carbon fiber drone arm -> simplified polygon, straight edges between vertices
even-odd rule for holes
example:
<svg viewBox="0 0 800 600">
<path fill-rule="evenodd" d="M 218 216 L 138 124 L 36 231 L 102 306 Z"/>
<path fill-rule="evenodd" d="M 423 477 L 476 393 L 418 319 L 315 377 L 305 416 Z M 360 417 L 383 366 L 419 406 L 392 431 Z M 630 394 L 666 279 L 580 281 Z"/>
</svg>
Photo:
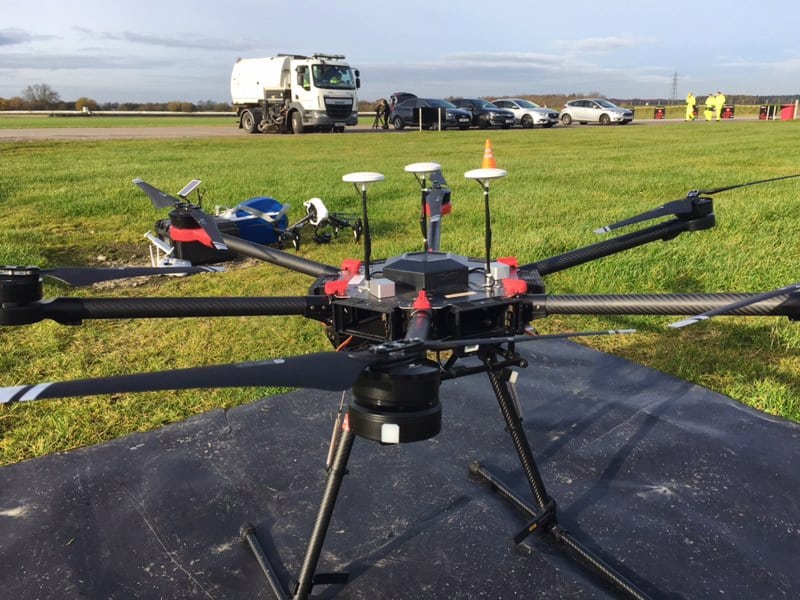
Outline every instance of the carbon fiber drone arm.
<svg viewBox="0 0 800 600">
<path fill-rule="evenodd" d="M 260 260 L 298 272 L 315 277 L 326 275 L 335 275 L 339 273 L 339 268 L 291 254 L 230 235 L 222 234 L 222 238 L 228 248 L 243 255 Z"/>
<path fill-rule="evenodd" d="M 540 317 L 556 314 L 623 315 L 691 315 L 716 310 L 762 296 L 758 293 L 684 293 L 677 294 L 591 295 L 530 295 L 535 316 Z M 800 320 L 800 292 L 786 294 L 736 307 L 731 306 L 731 310 L 721 313 L 728 315 L 757 316 L 785 316 L 792 320 Z"/>
<path fill-rule="evenodd" d="M 76 325 L 87 319 L 121 319 L 242 316 L 282 316 L 295 315 L 325 321 L 331 316 L 330 299 L 326 296 L 301 296 L 297 297 L 273 297 L 149 298 L 84 298 L 72 297 L 22 303 L 4 303 L 0 309 L 0 325 L 25 325 L 48 319 L 67 325 Z"/>
<path fill-rule="evenodd" d="M 708 229 L 714 226 L 715 218 L 713 213 L 709 213 L 696 218 L 688 219 L 678 218 L 634 232 L 615 237 L 611 239 L 538 261 L 520 266 L 520 270 L 535 270 L 543 276 L 560 271 L 600 258 L 640 246 L 655 241 L 661 240 L 665 241 L 673 238 L 684 232 Z"/>
</svg>

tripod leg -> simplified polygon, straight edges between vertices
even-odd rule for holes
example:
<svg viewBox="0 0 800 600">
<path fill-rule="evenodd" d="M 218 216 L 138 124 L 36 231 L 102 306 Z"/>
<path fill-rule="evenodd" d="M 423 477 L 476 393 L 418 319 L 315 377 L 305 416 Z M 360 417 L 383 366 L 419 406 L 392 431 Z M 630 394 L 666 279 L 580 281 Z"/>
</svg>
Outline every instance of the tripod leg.
<svg viewBox="0 0 800 600">
<path fill-rule="evenodd" d="M 305 600 L 310 593 L 314 582 L 314 575 L 342 481 L 346 471 L 346 467 L 352 447 L 355 436 L 349 429 L 343 428 L 336 450 L 332 466 L 328 474 L 326 485 L 321 503 L 298 579 L 296 592 L 293 596 L 293 600 Z"/>
<path fill-rule="evenodd" d="M 486 366 L 489 379 L 498 401 L 508 431 L 511 437 L 537 506 L 532 507 L 520 499 L 515 492 L 484 469 L 478 465 L 471 466 L 472 472 L 482 477 L 498 489 L 503 495 L 528 513 L 532 520 L 525 530 L 516 536 L 515 541 L 519 542 L 530 533 L 538 529 L 552 534 L 558 542 L 567 546 L 598 572 L 605 580 L 616 586 L 630 597 L 639 600 L 646 600 L 648 596 L 561 527 L 558 523 L 556 515 L 556 503 L 547 493 L 522 425 L 522 419 L 514 403 L 509 381 L 505 378 L 501 378 L 502 369 L 493 364 L 493 355 L 486 355 L 483 360 Z"/>
</svg>

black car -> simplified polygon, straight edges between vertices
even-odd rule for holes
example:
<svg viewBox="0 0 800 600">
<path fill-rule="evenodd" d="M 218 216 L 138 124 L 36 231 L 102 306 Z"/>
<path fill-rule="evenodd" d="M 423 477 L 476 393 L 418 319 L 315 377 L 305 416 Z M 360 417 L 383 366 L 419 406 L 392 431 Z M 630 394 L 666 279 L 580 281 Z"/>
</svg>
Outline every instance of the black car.
<svg viewBox="0 0 800 600">
<path fill-rule="evenodd" d="M 480 128 L 487 128 L 491 126 L 498 126 L 504 129 L 510 128 L 515 123 L 515 117 L 514 113 L 508 110 L 499 108 L 490 102 L 486 100 L 478 98 L 457 98 L 452 101 L 455 106 L 467 110 L 471 113 L 471 124 Z"/>
<path fill-rule="evenodd" d="M 407 92 L 396 92 L 391 95 L 389 100 L 392 107 L 401 102 L 408 99 L 417 97 L 416 94 L 411 93 Z"/>
<path fill-rule="evenodd" d="M 395 105 L 388 118 L 397 130 L 403 129 L 406 125 L 413 126 L 419 126 L 419 119 L 421 115 L 423 128 L 438 128 L 440 124 L 442 129 L 450 128 L 469 129 L 471 121 L 471 116 L 469 112 L 458 108 L 446 100 L 429 98 L 414 98 L 404 100 Z"/>
</svg>

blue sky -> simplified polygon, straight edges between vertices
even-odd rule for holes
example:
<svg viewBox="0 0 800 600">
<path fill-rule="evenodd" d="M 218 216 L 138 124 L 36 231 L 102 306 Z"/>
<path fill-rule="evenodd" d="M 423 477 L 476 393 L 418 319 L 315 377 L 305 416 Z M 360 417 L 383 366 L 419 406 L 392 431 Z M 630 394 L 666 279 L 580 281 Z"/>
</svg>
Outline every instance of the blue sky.
<svg viewBox="0 0 800 600">
<path fill-rule="evenodd" d="M 672 97 L 673 75 L 678 74 L 677 96 L 682 99 L 689 90 L 700 96 L 719 90 L 732 94 L 800 94 L 800 5 L 794 2 L 766 3 L 707 0 L 637 3 L 575 0 L 564 2 L 496 2 L 465 0 L 443 3 L 408 0 L 380 3 L 372 1 L 241 1 L 233 3 L 175 0 L 116 2 L 112 0 L 38 1 L 0 0 L 0 97 L 18 96 L 29 84 L 48 83 L 66 100 L 87 96 L 99 101 L 230 101 L 229 78 L 235 58 L 267 56 L 279 53 L 342 53 L 362 74 L 361 98 L 373 100 L 400 90 L 431 96 L 480 96 L 549 93 L 598 93 L 613 97 Z"/>
</svg>

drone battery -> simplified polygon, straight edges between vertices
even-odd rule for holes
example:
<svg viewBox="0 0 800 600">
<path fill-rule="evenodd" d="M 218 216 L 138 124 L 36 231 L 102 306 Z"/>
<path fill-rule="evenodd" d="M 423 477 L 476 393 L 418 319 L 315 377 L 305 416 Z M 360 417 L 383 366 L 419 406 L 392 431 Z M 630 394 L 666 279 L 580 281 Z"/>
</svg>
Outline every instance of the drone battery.
<svg viewBox="0 0 800 600">
<path fill-rule="evenodd" d="M 169 233 L 172 226 L 184 229 L 197 229 L 196 222 L 192 221 L 172 223 L 170 219 L 162 219 L 156 222 L 155 227 L 157 236 L 174 247 L 174 257 L 182 260 L 186 260 L 195 265 L 228 261 L 238 256 L 235 252 L 228 250 L 219 250 L 210 247 L 200 242 L 193 241 L 189 242 L 173 240 Z M 239 237 L 239 231 L 236 224 L 227 220 L 214 218 L 217 226 L 221 233 Z"/>
</svg>

